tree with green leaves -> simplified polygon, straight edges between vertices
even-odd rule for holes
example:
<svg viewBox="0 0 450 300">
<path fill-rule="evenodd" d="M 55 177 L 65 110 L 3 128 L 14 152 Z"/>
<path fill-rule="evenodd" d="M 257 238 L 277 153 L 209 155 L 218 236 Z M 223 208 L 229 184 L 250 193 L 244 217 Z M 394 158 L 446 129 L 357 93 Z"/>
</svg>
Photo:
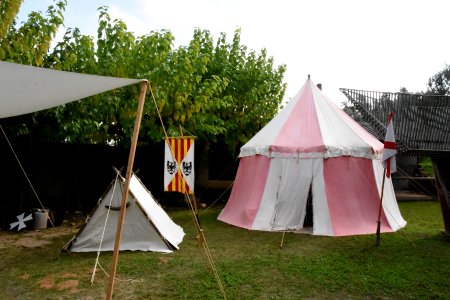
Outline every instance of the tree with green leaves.
<svg viewBox="0 0 450 300">
<path fill-rule="evenodd" d="M 436 74 L 430 78 L 428 82 L 428 86 L 426 94 L 437 95 L 450 95 L 450 65 L 446 65 L 444 69 Z"/>
<path fill-rule="evenodd" d="M 53 49 L 34 47 L 35 52 L 29 51 L 19 61 L 61 70 L 109 76 L 149 79 L 151 90 L 148 96 L 141 128 L 140 142 L 144 143 L 158 141 L 163 138 L 162 121 L 169 135 L 178 135 L 180 126 L 204 141 L 222 141 L 232 150 L 249 139 L 277 113 L 285 91 L 283 80 L 285 65 L 274 67 L 273 58 L 263 49 L 259 54 L 246 48 L 240 41 L 240 31 L 236 30 L 231 44 L 227 42 L 225 34 L 221 34 L 216 44 L 209 31 L 197 29 L 188 45 L 173 49 L 174 36 L 168 31 L 154 31 L 136 38 L 121 20 L 111 20 L 106 7 L 101 7 L 97 39 L 84 35 L 76 28 L 67 30 L 63 38 Z M 95 96 L 88 99 L 33 114 L 23 126 L 25 132 L 30 132 L 44 139 L 60 142 L 70 142 L 126 145 L 132 133 L 138 93 L 137 87 L 130 87 Z M 55 15 L 59 15 L 59 10 L 48 8 L 49 20 L 38 22 L 35 14 L 30 14 L 30 18 L 21 28 L 12 31 L 11 39 L 16 38 L 21 44 L 23 36 L 18 34 L 26 24 L 58 24 L 63 18 L 55 19 Z M 32 42 L 38 44 L 38 37 Z"/>
<path fill-rule="evenodd" d="M 20 7 L 21 1 L 5 0 L 0 3 L 0 8 L 3 17 L 0 23 L 0 60 L 9 61 L 30 65 L 43 66 L 43 61 L 47 55 L 50 48 L 50 43 L 55 36 L 59 26 L 63 24 L 63 14 L 66 4 L 66 0 L 55 1 L 55 5 L 50 5 L 47 10 L 45 16 L 40 12 L 33 12 L 29 14 L 27 21 L 23 23 L 16 29 L 15 18 Z"/>
<path fill-rule="evenodd" d="M 54 38 L 58 29 L 63 23 L 63 15 L 66 4 L 66 0 L 55 0 L 55 4 L 48 7 L 45 15 L 40 12 L 32 12 L 28 15 L 28 19 L 20 24 L 17 24 L 16 17 L 22 1 L 12 0 L 1 0 L 0 5 L 1 18 L 0 21 L 0 60 L 14 62 L 28 65 L 41 66 L 45 66 L 44 61 L 47 57 L 51 42 Z M 37 123 L 38 119 L 38 115 L 28 115 L 2 120 L 5 129 L 12 135 L 25 135 L 39 131 L 43 133 L 39 135 L 53 135 L 55 132 L 50 124 L 43 124 L 41 128 Z"/>
<path fill-rule="evenodd" d="M 0 39 L 5 38 L 9 28 L 13 25 L 15 18 L 18 13 L 23 0 L 5 0 L 0 2 Z"/>
<path fill-rule="evenodd" d="M 282 81 L 285 69 L 284 64 L 276 69 L 273 65 L 273 58 L 268 57 L 264 48 L 259 55 L 252 51 L 248 53 L 246 47 L 240 44 L 240 30 L 235 31 L 232 44 L 227 43 L 225 33 L 221 35 L 215 46 L 209 31 L 197 29 L 189 45 L 175 50 L 165 66 L 160 71 L 154 79 L 150 79 L 156 86 L 157 91 L 156 98 L 169 132 L 178 130 L 179 125 L 194 133 L 201 138 L 212 141 L 223 140 L 232 150 L 239 144 L 244 143 L 272 118 L 277 112 L 282 100 L 285 90 L 285 85 Z"/>
<path fill-rule="evenodd" d="M 248 52 L 246 46 L 240 44 L 240 30 L 237 30 L 233 37 L 233 43 L 227 44 L 225 34 L 221 35 L 217 43 L 214 54 L 214 59 L 211 67 L 211 71 L 218 74 L 223 77 L 228 79 L 229 83 L 223 93 L 223 98 L 227 100 L 228 107 L 217 112 L 226 125 L 223 137 L 230 148 L 244 143 L 265 125 L 269 121 L 273 118 L 278 111 L 284 95 L 286 86 L 283 82 L 283 78 L 285 70 L 284 64 L 275 68 L 273 58 L 268 56 L 265 48 L 258 54 L 253 50 Z"/>
<path fill-rule="evenodd" d="M 148 35 L 137 38 L 127 30 L 126 24 L 120 20 L 111 20 L 106 7 L 100 8 L 99 26 L 96 39 L 82 34 L 77 28 L 67 30 L 63 38 L 48 56 L 45 64 L 55 69 L 107 76 L 148 79 L 166 62 L 172 51 L 173 36 L 168 32 L 152 32 Z M 53 137 L 60 141 L 63 140 L 67 142 L 127 145 L 133 129 L 135 112 L 137 104 L 135 100 L 139 91 L 135 85 L 92 97 L 49 110 L 37 113 L 53 125 L 57 132 Z M 150 126 L 155 132 L 160 127 L 155 118 L 156 114 L 150 97 L 147 98 L 146 115 L 146 121 L 152 116 L 154 126 Z M 141 142 L 151 140 L 152 135 L 141 129 Z M 152 114 L 147 113 L 153 108 Z"/>
</svg>

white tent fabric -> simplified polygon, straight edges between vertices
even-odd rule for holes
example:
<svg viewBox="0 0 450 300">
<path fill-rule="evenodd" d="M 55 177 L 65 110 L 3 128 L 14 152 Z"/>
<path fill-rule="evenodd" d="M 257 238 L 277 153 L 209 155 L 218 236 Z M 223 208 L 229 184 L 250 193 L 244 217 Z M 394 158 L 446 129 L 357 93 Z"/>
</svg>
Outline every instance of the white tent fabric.
<svg viewBox="0 0 450 300">
<path fill-rule="evenodd" d="M 263 128 L 241 148 L 240 157 L 260 154 L 269 157 L 282 157 L 319 158 L 337 157 L 345 155 L 356 157 L 363 157 L 371 159 L 380 157 L 383 149 L 383 144 L 365 130 L 355 121 L 340 109 L 313 84 L 311 80 L 308 80 L 294 98 Z"/>
<path fill-rule="evenodd" d="M 137 251 L 151 251 L 168 253 L 175 249 L 179 249 L 178 245 L 182 242 L 184 235 L 183 229 L 174 222 L 157 202 L 137 177 L 133 174 L 130 181 L 130 192 L 128 196 L 127 206 L 121 241 L 120 242 L 120 251 L 126 250 Z M 80 230 L 65 247 L 69 252 L 91 252 L 98 251 L 101 241 L 101 251 L 113 251 L 122 196 L 124 181 L 119 179 L 111 184 L 108 190 L 99 201 L 97 206 L 93 212 L 88 218 L 85 225 Z M 108 212 L 108 207 L 111 207 L 107 221 L 106 228 L 105 223 Z M 105 230 L 103 235 L 104 226 Z"/>
<path fill-rule="evenodd" d="M 288 230 L 302 230 L 306 227 L 313 227 L 306 230 L 316 235 L 339 236 L 376 233 L 383 174 L 381 159 L 383 144 L 370 134 L 329 99 L 308 79 L 299 92 L 278 114 L 247 143 L 241 147 L 239 167 L 229 199 L 218 219 L 229 224 L 253 230 L 273 231 Z M 397 204 L 391 178 L 387 178 L 384 187 L 382 216 L 380 220 L 382 232 L 396 231 L 406 225 Z"/>
<path fill-rule="evenodd" d="M 78 73 L 61 71 L 0 61 L 0 118 L 5 118 L 35 112 L 64 104 L 114 89 L 138 83 L 143 80 L 137 79 L 130 79 L 91 75 Z"/>
</svg>

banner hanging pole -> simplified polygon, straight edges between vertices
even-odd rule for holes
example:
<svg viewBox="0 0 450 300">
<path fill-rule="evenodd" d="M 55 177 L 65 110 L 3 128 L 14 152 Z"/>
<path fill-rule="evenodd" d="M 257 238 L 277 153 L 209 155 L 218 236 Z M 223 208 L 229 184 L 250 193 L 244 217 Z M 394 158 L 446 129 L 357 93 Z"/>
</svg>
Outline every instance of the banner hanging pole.
<svg viewBox="0 0 450 300">
<path fill-rule="evenodd" d="M 142 118 L 142 114 L 145 100 L 146 91 L 148 83 L 147 81 L 141 81 L 141 87 L 138 106 L 136 116 L 129 156 L 126 174 L 125 184 L 122 198 L 120 211 L 116 234 L 111 268 L 108 288 L 106 300 L 111 300 L 113 292 L 115 278 L 119 253 L 119 248 L 122 232 L 126 209 L 126 204 L 128 196 L 134 161 L 137 145 L 140 126 Z"/>
</svg>

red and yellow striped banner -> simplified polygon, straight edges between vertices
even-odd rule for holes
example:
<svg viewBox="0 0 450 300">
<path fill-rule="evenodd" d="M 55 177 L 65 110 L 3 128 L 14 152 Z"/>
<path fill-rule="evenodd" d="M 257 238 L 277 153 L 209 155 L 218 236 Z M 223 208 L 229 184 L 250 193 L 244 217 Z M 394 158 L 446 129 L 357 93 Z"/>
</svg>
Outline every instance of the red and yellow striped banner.
<svg viewBox="0 0 450 300">
<path fill-rule="evenodd" d="M 171 137 L 166 140 L 165 161 L 165 168 L 164 181 L 165 191 L 171 191 L 192 194 L 194 187 L 194 137 Z"/>
</svg>

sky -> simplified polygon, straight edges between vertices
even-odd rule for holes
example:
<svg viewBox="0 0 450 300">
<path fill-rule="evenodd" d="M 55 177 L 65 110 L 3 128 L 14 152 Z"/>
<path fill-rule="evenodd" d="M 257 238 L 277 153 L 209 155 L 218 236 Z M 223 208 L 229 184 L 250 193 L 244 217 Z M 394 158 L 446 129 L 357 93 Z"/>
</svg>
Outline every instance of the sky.
<svg viewBox="0 0 450 300">
<path fill-rule="evenodd" d="M 82 34 L 95 36 L 98 25 L 98 6 L 108 6 L 111 17 L 121 19 L 127 24 L 128 30 L 139 36 L 164 29 L 169 30 L 175 37 L 175 47 L 188 45 L 195 28 L 210 30 L 215 42 L 221 32 L 225 32 L 231 44 L 235 29 L 241 28 L 241 44 L 259 53 L 264 47 L 274 59 L 275 65 L 285 64 L 287 68 L 284 79 L 287 86 L 285 101 L 293 97 L 303 85 L 309 73 L 314 84 L 321 83 L 325 94 L 338 104 L 347 100 L 338 88 L 346 88 L 397 93 L 403 86 L 411 92 L 425 91 L 428 79 L 450 64 L 450 33 L 448 20 L 450 13 L 450 0 L 379 0 L 375 1 L 357 0 L 170 0 L 155 1 L 145 0 L 67 0 L 64 28 L 60 29 L 56 39 L 60 39 L 67 28 L 78 27 Z M 20 22 L 32 11 L 42 11 L 55 2 L 48 0 L 24 0 L 18 16 Z"/>
</svg>

